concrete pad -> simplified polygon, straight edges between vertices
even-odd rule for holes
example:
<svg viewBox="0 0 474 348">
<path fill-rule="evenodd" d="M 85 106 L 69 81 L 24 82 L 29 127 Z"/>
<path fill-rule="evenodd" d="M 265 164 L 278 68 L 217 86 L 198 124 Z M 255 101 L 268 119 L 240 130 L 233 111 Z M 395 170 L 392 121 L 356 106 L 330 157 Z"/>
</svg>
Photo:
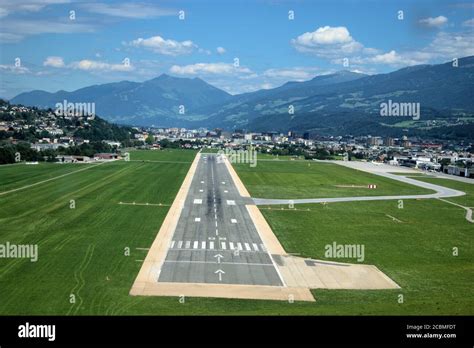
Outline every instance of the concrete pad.
<svg viewBox="0 0 474 348">
<path fill-rule="evenodd" d="M 166 283 L 162 282 L 158 283 L 142 282 L 138 282 L 132 289 L 130 295 L 153 296 L 167 296 L 208 297 L 221 298 L 244 299 L 275 300 L 287 301 L 291 298 L 295 301 L 305 301 L 314 302 L 315 300 L 311 292 L 307 288 L 266 286 L 256 285 L 229 285 L 197 283 Z"/>
<path fill-rule="evenodd" d="M 372 265 L 331 262 L 319 260 L 315 260 L 311 263 L 306 259 L 289 255 L 281 256 L 285 265 L 278 265 L 280 272 L 284 278 L 288 287 L 307 287 L 313 289 L 321 288 L 330 289 L 396 289 L 400 287 L 376 267 Z"/>
</svg>

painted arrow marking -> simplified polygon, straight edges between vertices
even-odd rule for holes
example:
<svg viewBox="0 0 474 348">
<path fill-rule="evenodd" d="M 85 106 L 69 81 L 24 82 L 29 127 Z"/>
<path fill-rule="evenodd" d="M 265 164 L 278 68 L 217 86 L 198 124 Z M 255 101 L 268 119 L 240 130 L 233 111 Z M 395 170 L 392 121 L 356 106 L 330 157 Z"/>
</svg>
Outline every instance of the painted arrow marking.
<svg viewBox="0 0 474 348">
<path fill-rule="evenodd" d="M 216 271 L 215 272 L 216 275 L 217 273 L 219 277 L 219 281 L 222 281 L 222 274 L 225 274 L 225 272 L 220 269 Z"/>
<path fill-rule="evenodd" d="M 222 258 L 224 257 L 220 254 L 218 254 L 213 257 L 217 258 L 217 263 L 220 263 L 221 259 Z"/>
</svg>

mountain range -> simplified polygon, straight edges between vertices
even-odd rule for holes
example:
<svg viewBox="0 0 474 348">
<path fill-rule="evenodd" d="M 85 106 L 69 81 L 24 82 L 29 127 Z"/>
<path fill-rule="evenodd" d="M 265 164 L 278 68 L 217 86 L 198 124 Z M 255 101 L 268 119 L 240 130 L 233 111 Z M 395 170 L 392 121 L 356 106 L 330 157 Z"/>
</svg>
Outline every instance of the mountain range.
<svg viewBox="0 0 474 348">
<path fill-rule="evenodd" d="M 142 83 L 126 81 L 90 86 L 70 92 L 60 91 L 53 93 L 38 90 L 19 94 L 10 103 L 47 108 L 65 100 L 69 102 L 95 102 L 97 114 L 109 121 L 122 124 L 167 127 L 171 126 L 197 128 L 202 126 L 212 128 L 218 127 L 230 130 L 237 128 L 259 131 L 283 131 L 292 130 L 325 133 L 383 133 L 400 132 L 400 127 L 411 128 L 419 131 L 436 127 L 427 121 L 438 120 L 438 124 L 451 125 L 453 119 L 472 119 L 474 114 L 474 56 L 459 59 L 457 68 L 450 62 L 444 64 L 411 66 L 386 74 L 368 75 L 347 71 L 341 71 L 333 74 L 317 76 L 309 81 L 286 83 L 280 87 L 232 96 L 198 78 L 177 78 L 165 74 Z M 420 103 L 422 117 L 416 121 L 406 117 L 380 117 L 380 104 L 388 101 L 404 103 Z"/>
</svg>

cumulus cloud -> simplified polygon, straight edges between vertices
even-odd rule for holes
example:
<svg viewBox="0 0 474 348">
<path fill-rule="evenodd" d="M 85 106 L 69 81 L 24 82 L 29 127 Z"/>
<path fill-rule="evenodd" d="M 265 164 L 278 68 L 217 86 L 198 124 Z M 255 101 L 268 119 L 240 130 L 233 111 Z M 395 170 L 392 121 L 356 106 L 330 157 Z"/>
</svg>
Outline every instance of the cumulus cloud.
<svg viewBox="0 0 474 348">
<path fill-rule="evenodd" d="M 160 54 L 167 55 L 175 56 L 187 54 L 191 53 L 197 46 L 190 40 L 186 40 L 181 42 L 170 39 L 165 39 L 160 36 L 154 36 L 149 38 L 139 38 L 128 43 L 129 46 L 144 48 Z"/>
<path fill-rule="evenodd" d="M 76 61 L 71 63 L 68 67 L 75 69 L 86 71 L 99 71 L 104 72 L 117 71 L 124 72 L 134 70 L 134 67 L 130 64 L 113 64 L 104 62 L 85 59 L 86 60 Z"/>
<path fill-rule="evenodd" d="M 350 34 L 347 28 L 343 26 L 337 27 L 323 26 L 312 32 L 307 32 L 290 41 L 291 43 L 298 51 L 303 52 L 311 53 L 321 57 L 329 57 L 327 58 L 356 53 L 361 51 L 365 48 L 361 43 L 357 42 Z"/>
<path fill-rule="evenodd" d="M 236 67 L 230 63 L 226 63 L 221 62 L 217 63 L 198 63 L 184 66 L 174 65 L 170 68 L 170 72 L 175 74 L 182 75 L 212 74 L 223 75 L 229 75 L 241 73 L 244 74 L 250 74 L 253 72 L 251 70 L 245 67 Z"/>
<path fill-rule="evenodd" d="M 448 18 L 444 16 L 439 16 L 437 17 L 430 17 L 422 19 L 419 20 L 419 23 L 424 26 L 433 28 L 437 28 L 441 27 L 447 23 L 448 22 Z"/>
<path fill-rule="evenodd" d="M 43 66 L 48 66 L 58 68 L 64 67 L 65 65 L 62 57 L 54 56 L 50 56 L 46 58 L 47 59 L 43 62 Z"/>
<path fill-rule="evenodd" d="M 409 65 L 414 65 L 422 63 L 415 59 L 410 58 L 405 55 L 398 54 L 394 49 L 389 52 L 385 53 L 376 55 L 367 59 L 367 62 L 378 64 L 385 64 L 394 66 Z"/>
<path fill-rule="evenodd" d="M 222 55 L 222 54 L 226 53 L 226 49 L 220 46 L 216 48 L 217 53 Z"/>
</svg>

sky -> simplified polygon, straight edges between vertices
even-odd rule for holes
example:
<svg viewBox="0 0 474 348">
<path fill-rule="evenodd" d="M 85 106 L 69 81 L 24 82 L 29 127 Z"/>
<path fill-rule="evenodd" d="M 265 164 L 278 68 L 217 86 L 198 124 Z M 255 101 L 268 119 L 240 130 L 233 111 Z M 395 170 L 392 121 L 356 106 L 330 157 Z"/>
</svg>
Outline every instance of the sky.
<svg viewBox="0 0 474 348">
<path fill-rule="evenodd" d="M 143 81 L 154 78 L 164 73 L 179 77 L 199 77 L 207 82 L 232 94 L 237 94 L 276 87 L 288 81 L 302 81 L 341 70 L 347 70 L 371 74 L 390 72 L 410 65 L 443 63 L 456 58 L 474 55 L 474 2 L 440 1 L 341 0 L 323 1 L 286 0 L 220 1 L 201 0 L 187 1 L 144 1 L 0 0 L 0 97 L 9 99 L 22 92 L 39 89 L 51 92 L 62 90 L 70 91 L 92 85 L 126 80 Z"/>
</svg>

